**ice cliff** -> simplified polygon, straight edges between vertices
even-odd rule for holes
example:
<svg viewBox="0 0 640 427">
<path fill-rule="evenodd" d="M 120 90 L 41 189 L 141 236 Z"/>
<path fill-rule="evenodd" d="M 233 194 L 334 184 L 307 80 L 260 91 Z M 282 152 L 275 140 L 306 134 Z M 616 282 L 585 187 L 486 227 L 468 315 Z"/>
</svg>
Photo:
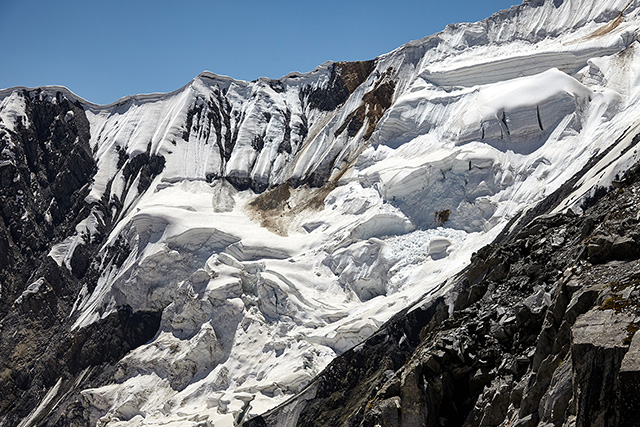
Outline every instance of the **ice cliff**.
<svg viewBox="0 0 640 427">
<path fill-rule="evenodd" d="M 412 42 L 371 61 L 323 64 L 309 73 L 292 73 L 278 80 L 239 81 L 205 72 L 173 93 L 130 96 L 106 107 L 89 103 L 63 87 L 13 88 L 0 91 L 0 174 L 4 206 L 0 231 L 2 298 L 2 390 L 10 390 L 0 401 L 0 423 L 27 425 L 88 423 L 102 425 L 232 425 L 257 416 L 304 390 L 331 361 L 368 338 L 394 315 L 416 301 L 429 301 L 449 294 L 455 274 L 470 264 L 472 255 L 582 170 L 581 179 L 559 204 L 556 211 L 578 214 L 599 187 L 608 187 L 638 159 L 631 138 L 640 132 L 640 85 L 639 2 L 624 0 L 529 0 L 480 22 L 450 25 L 438 34 Z M 588 162 L 606 152 L 596 167 Z"/>
</svg>

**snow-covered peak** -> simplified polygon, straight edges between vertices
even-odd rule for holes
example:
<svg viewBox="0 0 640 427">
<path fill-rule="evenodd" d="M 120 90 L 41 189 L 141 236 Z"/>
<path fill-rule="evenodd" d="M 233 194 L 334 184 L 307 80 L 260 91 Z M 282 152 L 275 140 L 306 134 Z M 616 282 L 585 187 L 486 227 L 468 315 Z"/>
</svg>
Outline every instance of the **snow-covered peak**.
<svg viewBox="0 0 640 427">
<path fill-rule="evenodd" d="M 577 210 L 599 179 L 608 180 L 637 158 L 629 148 L 635 134 L 620 135 L 638 124 L 640 61 L 638 2 L 625 0 L 528 1 L 480 22 L 450 25 L 440 33 L 407 44 L 374 60 L 348 63 L 327 62 L 308 73 L 292 73 L 278 80 L 261 78 L 251 83 L 205 72 L 173 93 L 130 96 L 104 107 L 90 104 L 59 88 L 42 88 L 53 103 L 58 91 L 82 105 L 91 127 L 91 144 L 98 167 L 87 201 L 94 209 L 76 228 L 77 234 L 51 248 L 50 257 L 71 269 L 73 254 L 88 236 L 95 240 L 105 233 L 93 265 L 99 277 L 78 296 L 72 316 L 74 330 L 89 326 L 125 305 L 136 311 L 163 313 L 159 331 L 152 341 L 132 351 L 119 362 L 111 383 L 82 391 L 95 422 L 109 425 L 172 422 L 191 426 L 205 420 L 227 426 L 268 409 L 300 391 L 333 358 L 368 337 L 391 316 L 415 300 L 445 294 L 451 276 L 469 263 L 471 254 L 490 241 L 516 216 L 559 188 L 597 154 L 612 149 L 598 169 L 586 174 L 578 190 L 558 208 Z M 37 92 L 19 89 L 0 92 L 0 127 L 11 133 L 18 116 L 24 115 L 24 98 Z"/>
</svg>

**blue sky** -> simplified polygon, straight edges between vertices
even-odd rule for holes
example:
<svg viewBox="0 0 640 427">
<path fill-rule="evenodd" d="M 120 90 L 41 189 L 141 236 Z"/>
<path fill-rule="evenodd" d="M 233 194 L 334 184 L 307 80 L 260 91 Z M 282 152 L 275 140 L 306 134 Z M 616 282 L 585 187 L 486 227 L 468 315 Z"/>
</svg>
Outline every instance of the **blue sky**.
<svg viewBox="0 0 640 427">
<path fill-rule="evenodd" d="M 326 60 L 366 60 L 387 52 L 409 41 L 438 32 L 449 23 L 480 20 L 499 10 L 521 2 L 517 0 L 394 0 L 325 0 L 321 2 L 290 1 L 208 0 L 113 0 L 100 2 L 91 0 L 0 0 L 0 88 L 15 86 L 63 85 L 90 101 L 104 105 L 130 94 L 171 91 L 180 87 L 204 70 L 252 81 L 261 76 L 278 78 L 292 71 L 308 72 Z"/>
</svg>

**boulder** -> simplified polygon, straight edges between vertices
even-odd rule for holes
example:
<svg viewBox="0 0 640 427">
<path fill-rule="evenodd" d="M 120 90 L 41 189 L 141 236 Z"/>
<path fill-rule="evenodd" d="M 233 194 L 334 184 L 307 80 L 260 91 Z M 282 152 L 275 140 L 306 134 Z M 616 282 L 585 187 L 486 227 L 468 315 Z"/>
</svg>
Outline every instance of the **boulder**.
<svg viewBox="0 0 640 427">
<path fill-rule="evenodd" d="M 615 391 L 618 374 L 624 357 L 627 351 L 627 347 L 624 342 L 628 335 L 627 327 L 635 320 L 633 316 L 617 313 L 613 310 L 600 310 L 596 309 L 579 316 L 572 330 L 572 342 L 571 346 L 574 382 L 573 386 L 577 417 L 576 422 L 576 427 L 589 426 L 617 426 L 618 416 L 616 409 L 616 395 Z"/>
</svg>

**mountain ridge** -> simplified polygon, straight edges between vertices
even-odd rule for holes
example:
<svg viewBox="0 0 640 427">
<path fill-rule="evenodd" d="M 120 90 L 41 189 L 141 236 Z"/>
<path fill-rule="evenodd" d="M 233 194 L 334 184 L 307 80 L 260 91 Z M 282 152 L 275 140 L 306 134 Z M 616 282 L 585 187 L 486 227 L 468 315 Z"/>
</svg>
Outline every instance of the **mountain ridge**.
<svg viewBox="0 0 640 427">
<path fill-rule="evenodd" d="M 11 392 L 0 404 L 3 425 L 63 424 L 238 423 L 258 415 L 301 392 L 333 360 L 362 343 L 405 306 L 455 294 L 454 278 L 485 245 L 568 181 L 597 155 L 602 155 L 554 211 L 582 214 L 584 204 L 618 181 L 637 160 L 634 144 L 640 45 L 636 39 L 638 8 L 632 1 L 528 1 L 478 23 L 450 25 L 441 33 L 411 42 L 371 61 L 326 63 L 309 73 L 245 82 L 204 72 L 180 89 L 166 94 L 134 95 L 105 106 L 93 105 L 58 87 L 0 91 L 0 167 L 5 205 L 0 230 L 0 246 L 14 257 L 3 259 L 2 343 L 32 342 L 27 345 L 3 346 L 2 386 Z M 66 159 L 79 131 L 86 156 L 72 157 L 68 170 L 84 171 L 73 185 L 56 186 L 70 178 L 52 166 Z M 56 240 L 32 239 L 37 251 L 28 246 L 30 230 L 54 229 Z M 78 203 L 69 224 L 59 215 L 68 196 Z M 38 346 L 51 339 L 50 351 Z"/>
</svg>

